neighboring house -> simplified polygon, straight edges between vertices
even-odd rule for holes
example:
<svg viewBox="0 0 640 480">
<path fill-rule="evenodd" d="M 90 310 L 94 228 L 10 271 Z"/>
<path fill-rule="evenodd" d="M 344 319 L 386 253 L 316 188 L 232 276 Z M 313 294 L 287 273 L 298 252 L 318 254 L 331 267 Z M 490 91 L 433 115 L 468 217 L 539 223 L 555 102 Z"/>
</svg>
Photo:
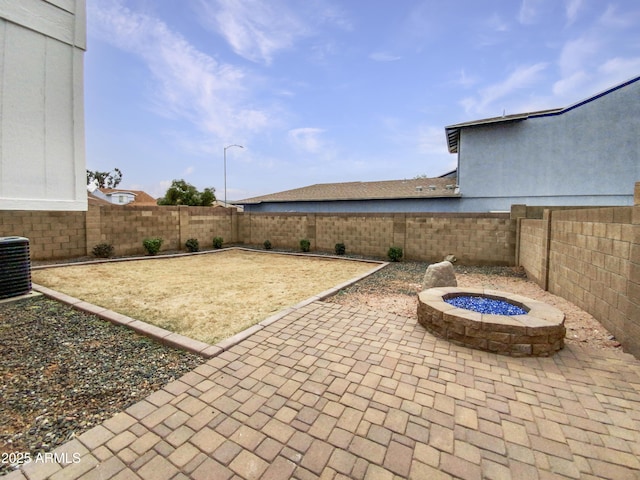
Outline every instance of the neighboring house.
<svg viewBox="0 0 640 480">
<path fill-rule="evenodd" d="M 536 206 L 616 206 L 633 205 L 635 181 L 640 180 L 640 76 L 630 80 L 568 107 L 492 118 L 451 125 L 445 128 L 449 151 L 458 155 L 458 168 L 435 179 L 321 184 L 237 201 L 249 212 L 272 212 L 285 211 L 310 212 L 468 212 L 509 211 L 514 203 Z"/>
<path fill-rule="evenodd" d="M 460 190 L 460 211 L 509 210 L 512 204 L 568 206 L 612 206 L 633 205 L 634 183 L 640 179 L 640 76 L 630 80 L 568 107 L 529 113 L 524 113 L 457 124 L 446 127 L 449 151 L 458 155 L 457 179 Z"/>
<path fill-rule="evenodd" d="M 244 206 L 244 212 L 409 212 L 432 211 L 449 211 L 458 199 L 455 177 L 429 178 L 368 182 L 355 182 L 320 184 L 242 200 L 234 203 Z"/>
<path fill-rule="evenodd" d="M 224 201 L 216 199 L 213 203 L 212 205 L 213 207 L 226 208 L 233 208 L 237 210 L 238 211 L 243 211 L 242 207 L 235 204 L 232 204 L 228 202 L 226 204 Z"/>
<path fill-rule="evenodd" d="M 144 191 L 103 188 L 99 188 L 90 193 L 92 196 L 109 203 L 113 205 L 132 205 L 139 206 L 143 205 L 147 206 L 152 205 L 157 205 L 157 200 L 145 192 Z"/>
<path fill-rule="evenodd" d="M 84 130 L 83 70 L 86 39 L 85 0 L 2 0 L 0 7 L 0 210 L 87 210 Z"/>
</svg>

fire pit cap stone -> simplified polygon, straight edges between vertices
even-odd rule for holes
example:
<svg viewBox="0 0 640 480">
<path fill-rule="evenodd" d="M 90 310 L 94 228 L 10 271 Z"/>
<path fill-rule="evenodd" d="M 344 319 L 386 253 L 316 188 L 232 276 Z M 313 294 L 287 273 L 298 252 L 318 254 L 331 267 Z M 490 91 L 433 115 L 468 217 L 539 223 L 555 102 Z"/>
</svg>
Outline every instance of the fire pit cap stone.
<svg viewBox="0 0 640 480">
<path fill-rule="evenodd" d="M 451 287 L 437 287 L 421 291 L 418 296 L 417 321 L 433 334 L 457 344 L 469 347 L 512 356 L 549 356 L 563 348 L 566 331 L 564 324 L 565 317 L 564 313 L 548 304 L 519 295 L 490 289 Z M 479 296 L 511 303 L 520 307 L 528 313 L 521 315 L 502 315 L 481 313 L 454 306 L 445 300 L 461 296 Z"/>
</svg>

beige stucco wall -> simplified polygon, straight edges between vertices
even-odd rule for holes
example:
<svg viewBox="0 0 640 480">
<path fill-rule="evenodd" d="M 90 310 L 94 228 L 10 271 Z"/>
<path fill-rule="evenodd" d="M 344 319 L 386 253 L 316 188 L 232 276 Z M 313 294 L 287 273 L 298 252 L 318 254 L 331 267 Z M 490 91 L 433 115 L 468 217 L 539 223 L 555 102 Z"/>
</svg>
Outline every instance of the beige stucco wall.
<svg viewBox="0 0 640 480">
<path fill-rule="evenodd" d="M 86 210 L 87 206 L 84 132 L 83 58 L 86 47 L 86 35 L 85 0 L 2 0 L 0 4 L 0 210 Z"/>
</svg>

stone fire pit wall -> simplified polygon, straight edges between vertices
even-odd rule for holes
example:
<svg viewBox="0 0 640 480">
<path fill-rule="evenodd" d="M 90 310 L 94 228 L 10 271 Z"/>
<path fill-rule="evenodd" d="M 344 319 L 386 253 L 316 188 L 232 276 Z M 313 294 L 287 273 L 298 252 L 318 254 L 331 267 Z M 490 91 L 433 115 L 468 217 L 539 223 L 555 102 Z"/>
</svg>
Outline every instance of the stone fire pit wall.
<svg viewBox="0 0 640 480">
<path fill-rule="evenodd" d="M 426 289 L 419 294 L 418 312 L 418 320 L 430 333 L 457 344 L 473 348 L 516 357 L 529 356 L 549 356 L 563 348 L 566 331 L 564 324 L 565 315 L 561 311 L 542 302 L 518 295 L 488 289 L 449 287 Z M 444 301 L 456 296 L 481 296 L 509 302 L 527 311 L 526 315 L 504 315 L 484 314 L 469 310 L 458 308 Z"/>
</svg>

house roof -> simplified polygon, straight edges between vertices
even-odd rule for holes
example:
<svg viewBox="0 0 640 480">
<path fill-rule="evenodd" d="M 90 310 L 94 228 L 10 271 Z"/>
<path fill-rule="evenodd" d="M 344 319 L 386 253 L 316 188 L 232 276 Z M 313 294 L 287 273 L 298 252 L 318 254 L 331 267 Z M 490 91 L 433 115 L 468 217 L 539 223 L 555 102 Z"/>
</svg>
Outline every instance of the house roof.
<svg viewBox="0 0 640 480">
<path fill-rule="evenodd" d="M 526 120 L 531 118 L 560 115 L 626 86 L 640 80 L 640 76 L 638 76 L 572 105 L 567 107 L 544 110 L 526 113 L 522 113 L 489 118 L 456 124 L 445 127 L 449 152 L 457 154 L 460 135 L 460 131 L 465 128 L 471 128 L 495 124 L 501 124 Z"/>
<path fill-rule="evenodd" d="M 92 192 L 88 192 L 88 204 L 91 205 L 101 206 L 106 205 L 111 205 L 111 203 L 101 198 L 96 197 Z"/>
<path fill-rule="evenodd" d="M 157 205 L 157 200 L 150 195 L 143 191 L 133 190 L 116 189 L 108 188 L 100 188 L 99 190 L 105 195 L 109 196 L 117 194 L 124 193 L 132 194 L 135 198 L 135 200 L 127 204 L 129 205 Z"/>
<path fill-rule="evenodd" d="M 456 124 L 445 127 L 447 138 L 449 153 L 458 153 L 458 144 L 460 135 L 460 131 L 464 128 L 484 126 L 492 124 L 517 122 L 525 120 L 533 116 L 541 116 L 561 112 L 561 108 L 525 113 L 506 115 L 499 117 L 495 117 L 483 119 Z"/>
<path fill-rule="evenodd" d="M 353 182 L 318 184 L 233 202 L 239 204 L 257 204 L 265 202 L 291 202 L 357 200 L 424 198 L 451 197 L 459 196 L 456 192 L 456 178 L 448 177 L 444 178 L 428 178 L 367 182 Z"/>
</svg>

